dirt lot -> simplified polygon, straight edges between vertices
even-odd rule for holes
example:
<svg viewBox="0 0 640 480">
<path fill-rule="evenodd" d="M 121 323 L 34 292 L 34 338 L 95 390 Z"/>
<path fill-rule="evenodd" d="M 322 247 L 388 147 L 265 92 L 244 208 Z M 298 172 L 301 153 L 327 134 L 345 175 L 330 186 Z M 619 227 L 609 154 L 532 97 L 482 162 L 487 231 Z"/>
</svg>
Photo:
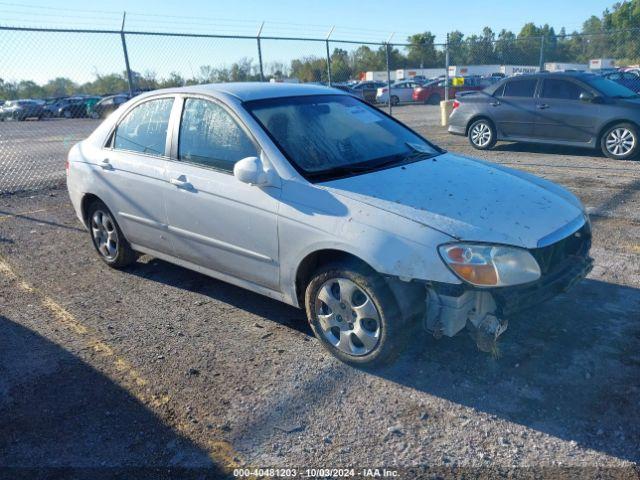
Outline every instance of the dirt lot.
<svg viewBox="0 0 640 480">
<path fill-rule="evenodd" d="M 190 271 L 146 257 L 125 272 L 111 271 L 98 259 L 74 215 L 64 189 L 0 197 L 0 466 L 49 468 L 76 467 L 80 479 L 125 472 L 125 478 L 142 478 L 151 472 L 138 467 L 172 467 L 179 478 L 201 475 L 217 478 L 224 469 L 240 465 L 258 467 L 397 468 L 401 478 L 416 478 L 406 467 L 418 467 L 442 474 L 452 468 L 488 468 L 483 473 L 532 473 L 535 466 L 548 474 L 564 471 L 583 479 L 599 473 L 636 478 L 640 449 L 640 162 L 616 162 L 575 149 L 499 144 L 494 151 L 478 154 L 464 138 L 450 136 L 438 126 L 435 107 L 408 106 L 395 109 L 397 116 L 449 150 L 527 170 L 567 186 L 587 204 L 593 222 L 595 270 L 572 291 L 511 321 L 497 357 L 480 352 L 466 335 L 437 341 L 424 334 L 397 363 L 375 372 L 352 369 L 331 358 L 310 334 L 303 312 Z"/>
</svg>

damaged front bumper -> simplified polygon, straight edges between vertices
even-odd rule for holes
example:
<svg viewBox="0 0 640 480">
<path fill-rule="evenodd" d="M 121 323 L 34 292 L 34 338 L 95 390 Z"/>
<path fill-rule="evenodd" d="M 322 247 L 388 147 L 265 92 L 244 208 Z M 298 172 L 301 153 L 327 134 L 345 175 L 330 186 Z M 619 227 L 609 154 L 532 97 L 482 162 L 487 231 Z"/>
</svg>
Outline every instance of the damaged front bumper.
<svg viewBox="0 0 640 480">
<path fill-rule="evenodd" d="M 476 339 L 479 349 L 490 351 L 498 336 L 506 330 L 509 316 L 530 308 L 568 290 L 591 271 L 594 261 L 585 253 L 584 255 L 573 255 L 568 257 L 541 276 L 539 280 L 531 283 L 512 287 L 478 288 L 464 284 L 455 285 L 434 283 L 428 290 L 426 312 L 424 319 L 424 327 L 436 336 L 452 336 L 468 326 Z"/>
</svg>

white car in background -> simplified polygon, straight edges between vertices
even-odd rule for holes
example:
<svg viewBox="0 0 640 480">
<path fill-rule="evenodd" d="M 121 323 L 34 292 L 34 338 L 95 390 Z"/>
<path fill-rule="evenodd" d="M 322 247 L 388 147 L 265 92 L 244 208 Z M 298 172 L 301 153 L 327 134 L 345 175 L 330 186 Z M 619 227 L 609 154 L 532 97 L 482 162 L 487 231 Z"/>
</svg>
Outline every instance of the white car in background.
<svg viewBox="0 0 640 480">
<path fill-rule="evenodd" d="M 71 201 L 99 256 L 110 266 L 123 269 L 145 253 L 304 309 L 313 330 L 323 346 L 345 362 L 364 366 L 388 361 L 410 341 L 419 325 L 436 335 L 454 335 L 467 326 L 477 335 L 479 345 L 490 345 L 504 330 L 509 315 L 566 290 L 590 270 L 590 224 L 580 201 L 564 188 L 526 173 L 448 153 L 391 117 L 347 93 L 319 86 L 259 83 L 231 83 L 158 90 L 135 97 L 110 116 L 90 137 L 74 146 L 68 154 L 67 183 Z"/>
<path fill-rule="evenodd" d="M 412 97 L 414 88 L 421 86 L 421 83 L 411 80 L 394 82 L 391 87 L 391 105 L 397 105 L 401 102 L 413 102 Z M 385 86 L 377 89 L 376 96 L 376 103 L 389 103 L 389 88 Z"/>
</svg>

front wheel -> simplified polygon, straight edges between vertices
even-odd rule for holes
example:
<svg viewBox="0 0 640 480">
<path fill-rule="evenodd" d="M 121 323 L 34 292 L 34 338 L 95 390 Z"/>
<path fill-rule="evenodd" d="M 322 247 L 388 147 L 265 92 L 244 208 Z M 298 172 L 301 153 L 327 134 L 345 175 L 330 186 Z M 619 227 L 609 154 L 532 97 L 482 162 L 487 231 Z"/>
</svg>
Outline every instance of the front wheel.
<svg viewBox="0 0 640 480">
<path fill-rule="evenodd" d="M 628 123 L 619 123 L 607 129 L 602 136 L 600 141 L 601 149 L 606 156 L 613 159 L 622 160 L 634 159 L 638 155 L 639 145 L 638 132 L 636 127 L 632 124 Z"/>
<path fill-rule="evenodd" d="M 397 95 L 392 95 L 390 101 L 392 106 L 397 106 L 399 103 L 399 97 L 395 96 Z"/>
<path fill-rule="evenodd" d="M 408 337 L 407 323 L 403 318 L 395 298 L 383 278 L 374 271 L 345 263 L 338 263 L 324 267 L 316 272 L 306 289 L 305 302 L 307 316 L 313 331 L 324 347 L 340 360 L 353 365 L 368 366 L 380 365 L 391 360 L 401 349 Z"/>
<path fill-rule="evenodd" d="M 123 268 L 134 262 L 137 256 L 124 236 L 112 214 L 103 202 L 96 200 L 89 207 L 87 211 L 87 216 L 92 242 L 96 250 L 104 262 L 111 267 L 118 269 Z"/>
<path fill-rule="evenodd" d="M 492 148 L 496 142 L 496 132 L 492 122 L 486 119 L 479 119 L 471 124 L 468 130 L 468 138 L 471 145 L 475 148 L 481 150 L 487 150 Z"/>
</svg>

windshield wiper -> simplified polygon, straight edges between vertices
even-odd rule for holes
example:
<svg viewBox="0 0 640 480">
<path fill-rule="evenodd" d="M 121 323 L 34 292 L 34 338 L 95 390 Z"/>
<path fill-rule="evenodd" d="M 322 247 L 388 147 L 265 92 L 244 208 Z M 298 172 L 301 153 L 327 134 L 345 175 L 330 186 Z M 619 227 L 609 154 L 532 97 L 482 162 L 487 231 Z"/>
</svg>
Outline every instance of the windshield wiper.
<svg viewBox="0 0 640 480">
<path fill-rule="evenodd" d="M 426 149 L 419 148 L 415 148 L 413 144 L 406 143 L 410 145 L 413 151 L 406 154 L 401 154 L 390 157 L 385 157 L 385 159 L 377 162 L 366 162 L 359 164 L 336 166 L 326 170 L 306 174 L 312 178 L 330 176 L 338 176 L 348 174 L 352 174 L 361 173 L 369 171 L 373 171 L 396 165 L 399 166 L 413 161 L 419 159 L 426 159 L 434 157 L 440 154 L 439 152 L 433 152 Z"/>
</svg>

